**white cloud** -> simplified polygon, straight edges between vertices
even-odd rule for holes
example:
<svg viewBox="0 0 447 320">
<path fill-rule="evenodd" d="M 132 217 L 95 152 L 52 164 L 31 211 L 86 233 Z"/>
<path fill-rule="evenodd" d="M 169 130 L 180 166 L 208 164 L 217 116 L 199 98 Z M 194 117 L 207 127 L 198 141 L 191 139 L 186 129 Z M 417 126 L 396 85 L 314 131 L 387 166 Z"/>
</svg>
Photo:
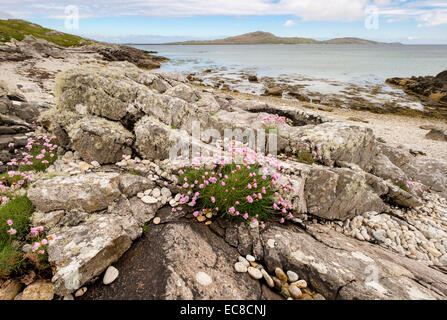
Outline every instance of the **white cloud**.
<svg viewBox="0 0 447 320">
<path fill-rule="evenodd" d="M 296 22 L 293 20 L 287 20 L 283 25 L 287 27 L 290 27 L 296 25 Z"/>
<path fill-rule="evenodd" d="M 423 26 L 433 26 L 447 23 L 446 19 L 447 11 L 447 3 L 443 0 L 418 0 L 414 1 L 392 0 L 254 0 L 215 0 L 211 1 L 206 0 L 91 0 L 0 0 L 0 11 L 15 17 L 26 19 L 32 17 L 64 19 L 64 8 L 69 5 L 78 5 L 81 18 L 133 16 L 162 17 L 230 16 L 266 16 L 279 15 L 296 16 L 295 20 L 308 21 L 340 21 L 347 22 L 365 20 L 365 8 L 371 5 L 376 5 L 379 9 L 379 14 L 390 21 L 400 21 L 404 19 L 411 19 L 420 21 Z"/>
<path fill-rule="evenodd" d="M 447 24 L 447 12 L 439 10 L 439 11 L 432 12 L 425 14 L 421 16 L 420 20 L 424 22 L 418 26 L 436 26 L 440 25 Z"/>
</svg>

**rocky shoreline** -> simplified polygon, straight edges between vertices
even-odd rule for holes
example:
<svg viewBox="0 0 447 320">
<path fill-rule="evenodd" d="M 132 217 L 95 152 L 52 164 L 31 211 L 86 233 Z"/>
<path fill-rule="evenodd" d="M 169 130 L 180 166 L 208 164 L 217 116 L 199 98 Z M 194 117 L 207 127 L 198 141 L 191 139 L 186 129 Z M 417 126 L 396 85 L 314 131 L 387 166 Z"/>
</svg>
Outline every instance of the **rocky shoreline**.
<svg viewBox="0 0 447 320">
<path fill-rule="evenodd" d="M 422 77 L 409 79 L 395 78 L 388 79 L 382 84 L 356 84 L 324 79 L 318 79 L 285 75 L 274 77 L 265 76 L 261 77 L 256 75 L 256 70 L 230 70 L 226 67 L 213 66 L 206 69 L 189 73 L 188 78 L 192 83 L 235 92 L 256 94 L 265 96 L 280 97 L 287 100 L 295 100 L 306 103 L 314 103 L 337 108 L 365 111 L 382 114 L 394 114 L 418 117 L 428 117 L 438 119 L 447 119 L 446 106 L 442 101 L 444 95 L 442 87 L 445 80 L 434 77 Z"/>
<path fill-rule="evenodd" d="M 316 104 L 288 103 L 192 85 L 185 76 L 141 69 L 154 64 L 113 60 L 111 50 L 90 49 L 62 49 L 63 58 L 43 54 L 21 61 L 1 61 L 0 67 L 6 74 L 0 95 L 2 169 L 11 170 L 9 163 L 17 155 L 8 147 L 12 143 L 19 149 L 26 146 L 28 139 L 41 135 L 55 136 L 58 158 L 45 171 L 35 174 L 28 186 L 12 188 L 18 194 L 26 194 L 34 208 L 31 218 L 32 227 L 41 226 L 56 238 L 48 243 L 48 262 L 52 265 L 53 278 L 23 282 L 23 277 L 0 281 L 0 298 L 7 299 L 377 299 L 447 299 L 447 159 L 442 152 L 446 142 L 421 129 L 417 130 L 409 126 L 429 126 L 442 132 L 442 122 L 428 119 L 408 121 L 389 115 L 385 122 L 366 112 L 358 111 L 364 121 L 347 120 L 344 114 Z M 188 199 L 178 182 L 179 164 L 168 160 L 170 150 L 176 143 L 170 139 L 180 129 L 192 134 L 192 123 L 198 120 L 203 129 L 215 129 L 222 134 L 225 128 L 266 130 L 265 119 L 285 119 L 281 125 L 276 125 L 278 146 L 277 165 L 281 167 L 283 178 L 277 191 L 288 185 L 291 191 L 287 196 L 291 212 L 266 223 L 264 229 L 260 224 L 224 218 L 210 212 L 198 215 L 199 205 Z M 405 130 L 404 125 L 415 138 L 415 146 L 395 143 L 410 136 L 395 137 L 394 133 Z M 215 150 L 224 140 L 213 146 L 194 138 L 190 143 L 202 150 Z M 379 123 L 394 123 L 394 129 L 383 130 Z M 312 159 L 302 160 L 303 147 Z M 127 54 L 113 54 L 122 58 Z"/>
</svg>

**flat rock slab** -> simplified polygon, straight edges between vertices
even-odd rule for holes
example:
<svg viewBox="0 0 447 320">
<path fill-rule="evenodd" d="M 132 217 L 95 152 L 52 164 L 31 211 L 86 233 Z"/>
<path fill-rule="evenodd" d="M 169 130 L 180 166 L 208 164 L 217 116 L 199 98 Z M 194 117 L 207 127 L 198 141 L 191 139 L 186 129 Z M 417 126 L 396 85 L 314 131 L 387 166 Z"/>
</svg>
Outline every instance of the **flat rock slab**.
<svg viewBox="0 0 447 320">
<path fill-rule="evenodd" d="M 248 274 L 235 273 L 233 265 L 239 255 L 237 251 L 215 234 L 205 225 L 182 220 L 175 222 L 150 226 L 146 234 L 131 247 L 115 265 L 120 271 L 120 276 L 111 284 L 105 287 L 100 280 L 93 284 L 81 299 L 92 300 L 114 299 L 137 300 L 168 299 L 260 299 L 262 294 L 260 281 L 252 280 Z M 164 208 L 159 211 L 169 210 Z"/>
<path fill-rule="evenodd" d="M 118 187 L 118 182 L 115 178 L 119 177 L 119 173 L 91 173 L 87 174 L 72 176 L 57 176 L 53 178 L 39 180 L 31 186 L 28 192 L 28 197 L 32 202 L 36 209 L 43 212 L 47 212 L 59 210 L 65 210 L 67 211 L 75 209 L 82 210 L 89 213 L 105 209 L 107 208 L 109 204 L 119 197 L 121 193 Z"/>
<path fill-rule="evenodd" d="M 425 264 L 393 253 L 379 246 L 350 238 L 320 225 L 312 226 L 306 232 L 294 226 L 284 227 L 277 224 L 268 228 L 262 235 L 263 242 L 271 244 L 264 247 L 264 259 L 267 269 L 271 271 L 278 266 L 284 269 L 296 271 L 300 279 L 306 280 L 310 287 L 322 294 L 327 299 L 397 299 L 401 300 L 416 299 L 447 299 L 447 275 L 431 268 Z"/>
</svg>

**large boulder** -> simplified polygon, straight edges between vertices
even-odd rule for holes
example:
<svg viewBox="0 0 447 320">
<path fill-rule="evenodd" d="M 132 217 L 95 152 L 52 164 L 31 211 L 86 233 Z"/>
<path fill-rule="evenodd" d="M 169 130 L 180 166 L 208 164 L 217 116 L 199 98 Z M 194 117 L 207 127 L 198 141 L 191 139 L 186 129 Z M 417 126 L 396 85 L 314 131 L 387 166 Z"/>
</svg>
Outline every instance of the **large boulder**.
<svg viewBox="0 0 447 320">
<path fill-rule="evenodd" d="M 235 273 L 233 265 L 237 261 L 238 253 L 236 249 L 230 246 L 220 237 L 214 233 L 206 225 L 179 221 L 163 225 L 151 225 L 143 238 L 129 250 L 115 266 L 120 270 L 120 275 L 113 285 L 106 288 L 98 282 L 90 288 L 82 299 L 127 299 L 207 300 L 212 299 L 250 300 L 261 299 L 261 286 L 259 282 L 253 279 L 246 273 Z M 169 214 L 169 208 L 161 209 Z"/>
<path fill-rule="evenodd" d="M 102 164 L 109 163 L 114 163 L 122 159 L 122 155 L 131 155 L 131 146 L 133 142 L 133 135 L 124 126 L 119 123 L 106 120 L 101 118 L 93 117 L 86 117 L 81 119 L 71 126 L 67 128 L 70 141 L 70 145 L 74 150 L 78 151 L 84 160 L 90 162 L 95 160 Z"/>
<path fill-rule="evenodd" d="M 405 300 L 436 299 L 447 299 L 447 276 L 443 273 L 433 269 L 422 263 L 399 255 L 377 246 L 350 238 L 320 225 L 314 225 L 305 231 L 293 226 L 286 227 L 277 225 L 272 225 L 261 234 L 264 245 L 264 259 L 267 269 L 272 273 L 276 267 L 297 272 L 300 278 L 306 280 L 310 287 L 320 293 L 327 299 L 401 299 Z"/>
<path fill-rule="evenodd" d="M 447 141 L 447 130 L 440 128 L 433 128 L 427 133 L 425 137 L 428 139 L 442 141 Z"/>
<path fill-rule="evenodd" d="M 110 214 L 93 214 L 83 223 L 77 226 L 63 229 L 57 233 L 56 239 L 50 242 L 48 249 L 48 260 L 56 266 L 56 270 L 52 279 L 55 287 L 55 293 L 62 296 L 73 292 L 78 289 L 87 282 L 99 275 L 110 265 L 118 260 L 125 251 L 129 249 L 132 243 L 142 232 L 141 228 L 135 220 L 127 216 L 123 217 Z"/>
<path fill-rule="evenodd" d="M 344 220 L 367 211 L 375 211 L 380 212 L 385 211 L 387 207 L 380 197 L 367 183 L 367 179 L 364 173 L 355 171 L 345 168 L 336 168 L 332 169 L 320 168 L 311 168 L 306 174 L 304 190 L 304 195 L 307 206 L 307 212 L 318 217 L 331 220 Z"/>
<path fill-rule="evenodd" d="M 45 212 L 60 210 L 65 210 L 67 211 L 75 209 L 84 211 L 89 213 L 106 209 L 108 205 L 120 196 L 120 191 L 118 185 L 119 173 L 98 173 L 70 176 L 61 175 L 50 179 L 42 179 L 31 185 L 28 191 L 28 197 L 33 203 L 37 210 Z"/>
</svg>

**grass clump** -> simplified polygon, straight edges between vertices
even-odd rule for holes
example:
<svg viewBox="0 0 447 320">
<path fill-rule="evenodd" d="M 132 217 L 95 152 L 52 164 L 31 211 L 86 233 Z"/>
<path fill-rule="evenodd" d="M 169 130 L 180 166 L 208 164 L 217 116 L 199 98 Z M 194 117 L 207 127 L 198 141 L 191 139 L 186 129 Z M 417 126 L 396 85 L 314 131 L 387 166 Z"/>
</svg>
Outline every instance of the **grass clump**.
<svg viewBox="0 0 447 320">
<path fill-rule="evenodd" d="M 182 194 L 179 202 L 182 204 L 187 203 L 200 209 L 193 214 L 197 217 L 205 214 L 209 218 L 217 215 L 230 219 L 237 219 L 253 223 L 259 223 L 261 227 L 265 226 L 264 221 L 271 220 L 277 212 L 284 216 L 293 217 L 290 211 L 292 206 L 284 200 L 284 195 L 294 190 L 293 186 L 282 176 L 277 159 L 264 157 L 245 147 L 232 148 L 232 155 L 228 157 L 203 159 L 191 167 L 184 167 L 178 171 L 178 180 Z M 280 218 L 282 223 L 285 218 Z"/>
<path fill-rule="evenodd" d="M 44 39 L 48 41 L 64 47 L 74 46 L 86 43 L 93 42 L 92 40 L 88 40 L 81 37 L 45 28 L 39 25 L 22 20 L 10 19 L 6 20 L 0 20 L 0 42 L 8 42 L 13 38 L 20 41 L 23 40 L 26 35 L 30 35 L 36 38 Z"/>
<path fill-rule="evenodd" d="M 20 249 L 20 244 L 16 247 L 12 245 L 12 240 L 19 240 L 18 244 L 25 239 L 29 231 L 30 223 L 30 217 L 33 211 L 33 206 L 30 200 L 26 196 L 22 196 L 10 200 L 0 206 L 0 278 L 5 277 L 20 271 L 24 263 L 23 254 Z M 13 229 L 13 233 L 9 231 Z"/>
</svg>

